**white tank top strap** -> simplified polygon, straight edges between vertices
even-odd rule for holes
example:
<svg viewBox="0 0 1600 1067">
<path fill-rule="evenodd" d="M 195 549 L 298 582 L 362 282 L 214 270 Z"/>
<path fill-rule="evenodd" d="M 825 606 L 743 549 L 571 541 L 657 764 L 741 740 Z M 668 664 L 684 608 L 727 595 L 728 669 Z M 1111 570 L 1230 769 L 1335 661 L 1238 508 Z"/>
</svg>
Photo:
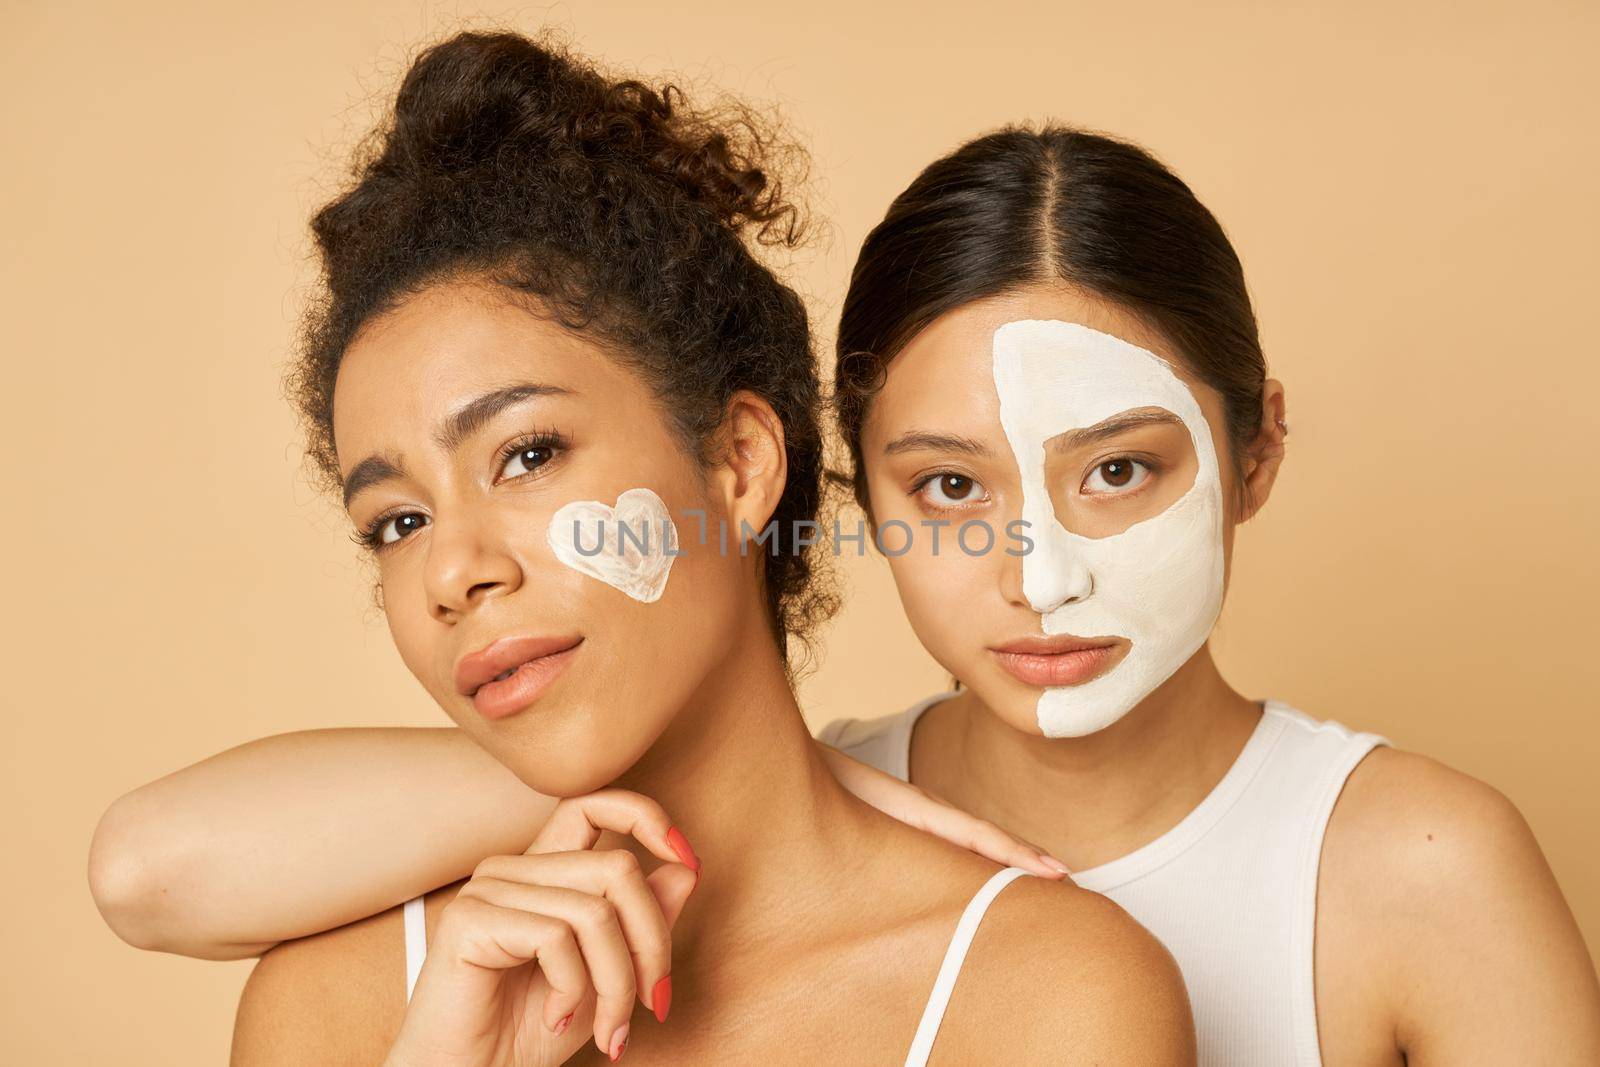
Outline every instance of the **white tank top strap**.
<svg viewBox="0 0 1600 1067">
<path fill-rule="evenodd" d="M 424 897 L 419 897 L 406 901 L 403 910 L 405 955 L 406 959 L 406 1000 L 410 1000 L 425 957 L 426 950 Z"/>
<path fill-rule="evenodd" d="M 1032 873 L 1022 868 L 1007 867 L 992 875 L 970 900 L 958 922 L 944 956 L 905 1062 L 906 1067 L 925 1067 L 962 965 L 981 921 L 989 906 L 1002 889 L 1017 877 Z M 407 1003 L 411 999 L 426 953 L 424 898 L 420 896 L 404 902 L 403 913 Z"/>
<path fill-rule="evenodd" d="M 990 878 L 969 903 L 959 921 L 926 1006 L 906 1062 L 907 1067 L 922 1067 L 926 1062 L 962 963 L 980 921 L 989 904 L 1003 887 L 1017 876 L 1030 873 L 1020 868 L 1005 868 Z M 407 1003 L 411 999 L 426 953 L 424 896 L 405 901 L 403 915 Z M 940 693 L 923 701 L 902 719 L 899 736 L 888 738 L 887 752 L 909 749 L 909 730 L 918 713 L 949 694 Z M 832 722 L 822 732 L 820 739 L 829 744 L 840 745 L 842 729 L 855 726 L 855 720 Z M 898 777 L 907 778 L 906 769 L 901 767 Z"/>
<path fill-rule="evenodd" d="M 989 906 L 1003 888 L 1018 877 L 1032 873 L 1022 868 L 1008 867 L 995 873 L 977 892 L 968 904 L 958 922 L 927 1002 L 905 1062 L 905 1067 L 925 1067 L 962 965 L 980 923 Z"/>
</svg>

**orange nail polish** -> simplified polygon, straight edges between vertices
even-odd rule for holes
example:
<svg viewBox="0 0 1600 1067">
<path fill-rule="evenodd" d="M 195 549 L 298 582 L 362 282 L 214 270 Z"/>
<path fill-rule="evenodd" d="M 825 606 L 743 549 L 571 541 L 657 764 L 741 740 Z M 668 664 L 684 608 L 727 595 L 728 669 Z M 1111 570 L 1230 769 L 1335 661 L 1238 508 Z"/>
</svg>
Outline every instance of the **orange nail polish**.
<svg viewBox="0 0 1600 1067">
<path fill-rule="evenodd" d="M 665 1022 L 671 1005 L 672 989 L 670 974 L 662 977 L 654 986 L 651 995 L 652 1009 L 658 1022 Z"/>
<path fill-rule="evenodd" d="M 615 1062 L 620 1058 L 625 1050 L 628 1038 L 628 1028 L 626 1024 L 614 1033 L 611 1046 L 608 1054 L 610 1061 Z"/>
<path fill-rule="evenodd" d="M 700 862 L 694 851 L 685 837 L 676 827 L 670 827 L 666 835 L 669 845 L 677 855 L 682 862 L 698 875 L 700 868 Z"/>
<path fill-rule="evenodd" d="M 573 1013 L 569 1013 L 559 1019 L 552 1030 L 558 1036 L 567 1029 L 573 1018 Z"/>
</svg>

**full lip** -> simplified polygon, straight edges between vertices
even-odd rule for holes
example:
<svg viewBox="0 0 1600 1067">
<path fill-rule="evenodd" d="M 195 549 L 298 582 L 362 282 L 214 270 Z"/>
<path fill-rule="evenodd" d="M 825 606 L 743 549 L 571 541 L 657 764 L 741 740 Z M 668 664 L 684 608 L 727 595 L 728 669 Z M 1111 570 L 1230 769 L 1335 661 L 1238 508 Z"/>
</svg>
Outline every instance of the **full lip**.
<svg viewBox="0 0 1600 1067">
<path fill-rule="evenodd" d="M 1046 688 L 1081 685 L 1108 672 L 1120 662 L 1131 648 L 1131 643 L 1125 638 L 1113 636 L 1085 637 L 1064 634 L 1060 635 L 1031 635 L 988 649 L 1008 672 L 1027 685 Z"/>
<path fill-rule="evenodd" d="M 502 673 L 532 661 L 571 650 L 581 643 L 584 638 L 576 635 L 549 636 L 545 635 L 512 635 L 497 639 L 479 650 L 464 656 L 455 664 L 454 679 L 458 693 L 471 699 L 479 689 Z"/>
</svg>

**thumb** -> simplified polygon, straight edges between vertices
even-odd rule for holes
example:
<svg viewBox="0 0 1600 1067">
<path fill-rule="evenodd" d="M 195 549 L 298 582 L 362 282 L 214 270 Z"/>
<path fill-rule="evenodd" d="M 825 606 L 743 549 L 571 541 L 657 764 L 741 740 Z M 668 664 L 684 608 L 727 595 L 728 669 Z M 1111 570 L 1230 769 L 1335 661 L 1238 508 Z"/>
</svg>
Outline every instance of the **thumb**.
<svg viewBox="0 0 1600 1067">
<path fill-rule="evenodd" d="M 669 929 L 674 926 L 688 899 L 700 879 L 697 873 L 681 863 L 667 863 L 661 865 L 647 877 L 646 882 L 661 909 Z"/>
</svg>

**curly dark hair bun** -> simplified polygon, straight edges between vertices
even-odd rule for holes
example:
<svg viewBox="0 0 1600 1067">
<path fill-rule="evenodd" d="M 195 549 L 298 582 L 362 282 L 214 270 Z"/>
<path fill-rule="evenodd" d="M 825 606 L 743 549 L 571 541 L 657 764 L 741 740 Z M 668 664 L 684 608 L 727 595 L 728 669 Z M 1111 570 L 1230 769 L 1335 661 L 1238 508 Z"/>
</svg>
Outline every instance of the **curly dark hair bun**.
<svg viewBox="0 0 1600 1067">
<path fill-rule="evenodd" d="M 754 255 L 750 243 L 792 246 L 803 238 L 804 216 L 784 195 L 779 173 L 804 158 L 749 107 L 733 101 L 697 110 L 678 87 L 610 77 L 560 46 L 512 32 L 462 32 L 424 49 L 407 70 L 391 111 L 355 152 L 348 187 L 311 219 L 325 284 L 303 322 L 301 352 L 289 373 L 289 390 L 308 428 L 310 455 L 332 488 L 339 479 L 332 435 L 332 389 L 344 351 L 364 323 L 428 284 L 475 275 L 532 298 L 567 327 L 586 331 L 636 368 L 657 393 L 691 451 L 703 458 L 734 394 L 747 389 L 768 400 L 784 423 L 789 480 L 773 520 L 779 525 L 763 578 L 779 643 L 834 607 L 832 597 L 815 588 L 811 555 L 796 524 L 815 518 L 821 495 L 820 390 L 804 304 Z"/>
<path fill-rule="evenodd" d="M 698 206 L 737 228 L 753 222 L 787 243 L 799 238 L 802 227 L 797 207 L 784 201 L 779 183 L 761 169 L 761 155 L 773 147 L 753 113 L 740 105 L 727 105 L 719 112 L 705 116 L 688 109 L 683 91 L 670 84 L 658 89 L 636 79 L 609 80 L 589 65 L 552 45 L 512 33 L 466 33 L 424 51 L 407 74 L 395 100 L 395 138 L 413 153 L 416 165 L 445 171 L 572 156 L 590 162 L 629 163 L 677 184 Z"/>
</svg>

